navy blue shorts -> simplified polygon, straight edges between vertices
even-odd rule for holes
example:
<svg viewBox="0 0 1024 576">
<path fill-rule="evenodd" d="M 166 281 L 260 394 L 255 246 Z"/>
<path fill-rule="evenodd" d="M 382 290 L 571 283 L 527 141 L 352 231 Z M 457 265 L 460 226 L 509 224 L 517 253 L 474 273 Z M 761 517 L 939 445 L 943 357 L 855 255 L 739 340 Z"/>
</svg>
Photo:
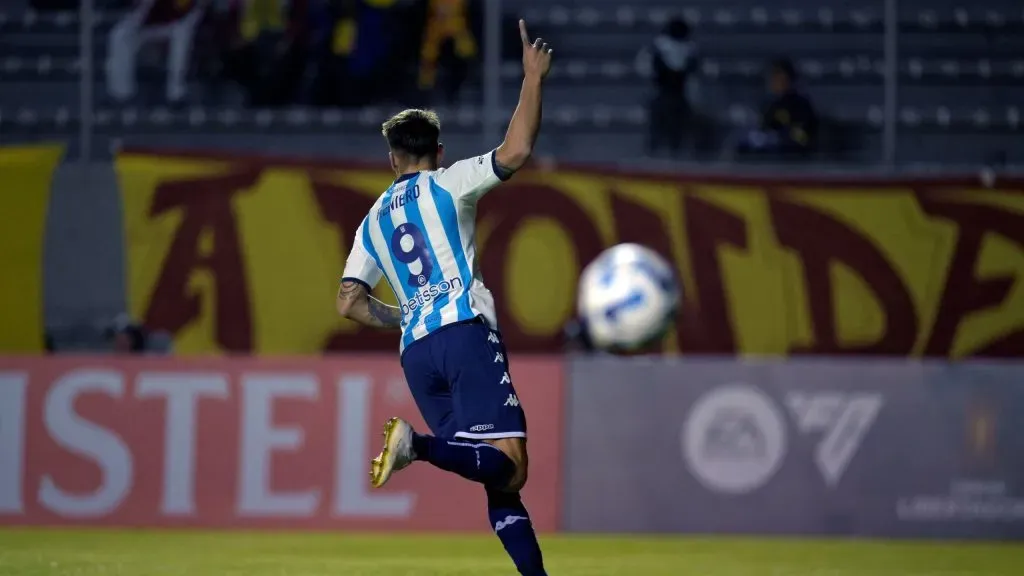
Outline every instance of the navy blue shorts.
<svg viewBox="0 0 1024 576">
<path fill-rule="evenodd" d="M 401 357 L 406 379 L 419 410 L 435 436 L 445 438 L 488 439 L 526 437 L 526 419 L 511 380 L 506 350 L 500 335 L 481 319 L 448 325 L 410 344 Z"/>
</svg>

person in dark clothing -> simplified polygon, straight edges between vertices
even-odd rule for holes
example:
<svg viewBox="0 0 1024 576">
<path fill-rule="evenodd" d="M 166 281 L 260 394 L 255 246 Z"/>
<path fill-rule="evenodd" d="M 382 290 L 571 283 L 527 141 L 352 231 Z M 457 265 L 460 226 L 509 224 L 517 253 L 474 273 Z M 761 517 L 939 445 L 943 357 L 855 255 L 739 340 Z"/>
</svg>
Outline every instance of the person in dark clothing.
<svg viewBox="0 0 1024 576">
<path fill-rule="evenodd" d="M 422 35 L 422 40 L 419 58 L 420 64 L 418 75 L 419 89 L 425 94 L 430 94 L 438 83 L 439 71 L 442 82 L 442 94 L 447 104 L 453 104 L 457 102 L 462 86 L 468 77 L 470 64 L 478 58 L 479 50 L 470 11 L 472 2 L 465 0 L 428 0 L 425 4 L 427 10 Z"/>
<path fill-rule="evenodd" d="M 581 320 L 573 318 L 563 328 L 563 335 L 565 351 L 593 353 L 595 349 L 591 341 L 585 325 Z"/>
<path fill-rule="evenodd" d="M 146 351 L 147 345 L 147 333 L 144 327 L 134 322 L 126 315 L 121 314 L 114 321 L 108 332 L 109 336 L 113 338 L 113 345 L 115 353 L 122 354 L 142 354 Z"/>
<path fill-rule="evenodd" d="M 642 49 L 637 58 L 636 67 L 640 75 L 651 80 L 654 88 L 654 93 L 649 102 L 649 115 L 648 154 L 654 154 L 666 149 L 674 155 L 681 151 L 687 124 L 692 119 L 692 108 L 688 93 L 692 76 L 697 66 L 696 47 L 690 39 L 690 27 L 683 19 L 675 18 L 668 23 L 665 28 L 649 45 Z"/>
<path fill-rule="evenodd" d="M 168 103 L 178 105 L 184 102 L 188 89 L 187 80 L 194 40 L 198 26 L 209 4 L 209 0 L 135 0 L 132 8 L 111 29 L 108 35 L 106 60 L 105 64 L 106 88 L 109 97 L 119 103 L 126 103 L 137 97 L 137 59 L 142 47 L 155 41 L 167 41 L 167 80 L 165 97 Z"/>
<path fill-rule="evenodd" d="M 751 154 L 764 153 L 800 156 L 810 153 L 816 145 L 818 122 L 817 114 L 811 101 L 797 90 L 796 85 L 797 75 L 792 63 L 784 58 L 771 63 L 768 79 L 768 87 L 771 97 L 763 111 L 759 127 L 747 133 L 738 148 L 741 153 Z"/>
<path fill-rule="evenodd" d="M 229 16 L 221 23 L 231 25 L 220 33 L 228 42 L 222 57 L 225 78 L 239 83 L 246 93 L 247 105 L 255 107 L 278 107 L 292 104 L 299 98 L 306 69 L 308 36 L 308 0 L 233 0 L 228 5 Z"/>
</svg>

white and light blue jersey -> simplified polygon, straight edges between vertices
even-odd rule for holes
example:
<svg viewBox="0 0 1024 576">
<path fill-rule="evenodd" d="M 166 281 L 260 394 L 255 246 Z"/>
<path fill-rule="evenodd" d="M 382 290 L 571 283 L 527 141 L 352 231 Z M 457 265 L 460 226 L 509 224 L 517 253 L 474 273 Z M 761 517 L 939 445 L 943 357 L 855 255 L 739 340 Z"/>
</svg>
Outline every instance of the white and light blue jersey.
<svg viewBox="0 0 1024 576">
<path fill-rule="evenodd" d="M 502 181 L 493 152 L 457 162 L 449 168 L 404 175 L 394 182 L 375 203 L 357 230 L 345 267 L 343 279 L 363 283 L 370 291 L 384 276 L 396 294 L 402 313 L 402 352 L 411 343 L 447 325 L 481 316 L 496 330 L 497 326 L 493 296 L 483 283 L 476 257 L 475 234 L 476 205 L 478 200 Z"/>
</svg>

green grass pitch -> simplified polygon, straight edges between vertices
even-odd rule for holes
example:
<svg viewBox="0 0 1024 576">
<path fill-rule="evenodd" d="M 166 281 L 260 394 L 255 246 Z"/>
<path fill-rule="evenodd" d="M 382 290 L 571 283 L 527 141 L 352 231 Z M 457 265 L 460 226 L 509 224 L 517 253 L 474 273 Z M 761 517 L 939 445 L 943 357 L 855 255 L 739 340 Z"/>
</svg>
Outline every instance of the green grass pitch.
<svg viewBox="0 0 1024 576">
<path fill-rule="evenodd" d="M 0 576 L 473 576 L 516 575 L 496 538 L 488 535 L 375 535 L 334 533 L 214 532 L 0 529 Z M 542 540 L 550 576 L 913 576 L 1024 575 L 1024 546 L 1011 544 L 978 544 L 943 542 L 897 542 L 681 537 L 585 536 L 547 535 Z"/>
</svg>

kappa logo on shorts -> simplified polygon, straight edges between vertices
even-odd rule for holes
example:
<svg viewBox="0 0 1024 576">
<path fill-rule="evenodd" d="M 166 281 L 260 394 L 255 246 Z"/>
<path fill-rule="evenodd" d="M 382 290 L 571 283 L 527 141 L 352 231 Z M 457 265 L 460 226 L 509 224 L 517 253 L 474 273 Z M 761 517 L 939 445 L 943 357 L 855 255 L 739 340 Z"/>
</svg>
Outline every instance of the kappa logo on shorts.
<svg viewBox="0 0 1024 576">
<path fill-rule="evenodd" d="M 483 432 L 494 429 L 495 426 L 492 424 L 483 424 L 479 425 L 475 425 L 469 428 L 469 432 Z"/>
<path fill-rule="evenodd" d="M 495 357 L 493 362 L 495 363 L 499 363 L 504 361 L 504 357 L 502 353 L 498 352 Z"/>
<path fill-rule="evenodd" d="M 490 332 L 488 336 L 488 342 L 494 343 L 496 344 L 500 343 L 496 333 L 492 332 Z"/>
<path fill-rule="evenodd" d="M 510 394 L 504 404 L 506 406 L 516 407 L 520 406 L 520 402 L 515 394 Z"/>
<path fill-rule="evenodd" d="M 511 381 L 510 376 L 507 371 L 503 373 L 503 376 L 499 384 L 511 384 Z"/>
</svg>

